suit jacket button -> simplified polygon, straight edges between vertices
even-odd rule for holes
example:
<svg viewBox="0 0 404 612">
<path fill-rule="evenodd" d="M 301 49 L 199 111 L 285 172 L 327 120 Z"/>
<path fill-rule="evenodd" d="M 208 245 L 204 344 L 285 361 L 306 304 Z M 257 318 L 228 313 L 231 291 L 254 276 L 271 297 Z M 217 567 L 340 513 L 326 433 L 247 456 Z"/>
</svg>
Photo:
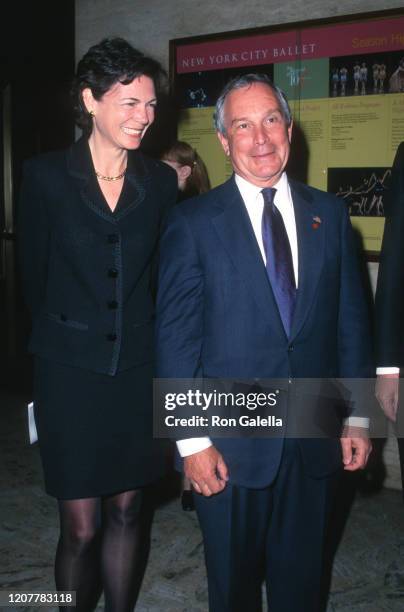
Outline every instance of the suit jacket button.
<svg viewBox="0 0 404 612">
<path fill-rule="evenodd" d="M 117 335 L 115 333 L 111 333 L 106 335 L 106 339 L 111 342 L 113 342 L 117 340 Z"/>
<path fill-rule="evenodd" d="M 111 278 L 117 278 L 118 276 L 118 270 L 115 268 L 112 268 L 108 269 L 108 277 Z"/>
<path fill-rule="evenodd" d="M 118 302 L 114 300 L 107 302 L 108 309 L 113 310 L 117 309 L 118 307 Z"/>
<path fill-rule="evenodd" d="M 119 242 L 119 235 L 117 234 L 110 234 L 107 236 L 107 240 L 109 244 L 115 244 Z"/>
<path fill-rule="evenodd" d="M 293 352 L 294 350 L 294 345 L 289 345 L 288 348 L 288 352 Z"/>
</svg>

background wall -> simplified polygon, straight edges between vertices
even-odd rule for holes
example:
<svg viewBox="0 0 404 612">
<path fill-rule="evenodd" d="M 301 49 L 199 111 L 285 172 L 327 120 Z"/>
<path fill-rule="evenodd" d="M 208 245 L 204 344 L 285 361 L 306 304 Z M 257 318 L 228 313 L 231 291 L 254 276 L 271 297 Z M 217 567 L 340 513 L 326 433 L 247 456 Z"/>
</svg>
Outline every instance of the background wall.
<svg viewBox="0 0 404 612">
<path fill-rule="evenodd" d="M 126 38 L 135 46 L 159 60 L 168 68 L 168 48 L 170 39 L 293 22 L 347 15 L 386 9 L 403 8 L 403 0 L 248 0 L 180 0 L 76 0 L 76 58 L 80 58 L 89 47 L 106 36 L 117 35 Z M 388 471 L 387 486 L 401 488 L 395 439 L 390 438 L 384 450 L 384 457 Z M 373 291 L 376 285 L 378 264 L 374 263 L 368 266 Z"/>
</svg>

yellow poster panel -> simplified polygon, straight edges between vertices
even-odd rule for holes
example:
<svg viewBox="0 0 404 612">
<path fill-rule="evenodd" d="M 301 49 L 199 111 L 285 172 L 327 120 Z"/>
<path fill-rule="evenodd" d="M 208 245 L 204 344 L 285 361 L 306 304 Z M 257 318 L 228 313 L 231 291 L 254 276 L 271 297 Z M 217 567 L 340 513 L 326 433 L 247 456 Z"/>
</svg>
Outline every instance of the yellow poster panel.
<svg viewBox="0 0 404 612">
<path fill-rule="evenodd" d="M 389 144 L 388 149 L 389 153 L 388 166 L 392 166 L 396 152 L 396 151 L 400 143 L 404 141 L 404 96 L 402 92 L 397 94 L 390 94 L 388 98 L 390 105 L 390 111 L 391 123 L 389 133 Z"/>
<path fill-rule="evenodd" d="M 291 101 L 291 107 L 296 128 L 301 130 L 305 141 L 310 152 L 308 162 L 307 183 L 312 186 L 323 190 L 327 190 L 327 155 L 328 149 L 327 145 L 328 137 L 328 99 L 309 99 L 311 100 Z M 292 135 L 292 148 L 293 146 L 293 133 Z"/>
<path fill-rule="evenodd" d="M 376 95 L 369 97 L 361 96 L 335 100 L 329 100 L 329 128 L 328 151 L 328 168 L 380 167 L 388 166 L 391 158 L 389 147 L 389 134 L 391 130 L 390 108 L 385 95 Z"/>
<path fill-rule="evenodd" d="M 192 108 L 182 111 L 179 123 L 178 134 L 178 139 L 185 141 L 195 148 L 207 167 L 208 172 L 212 188 L 224 182 L 232 174 L 232 168 L 225 155 L 216 134 L 213 125 L 213 107 L 208 107 L 204 108 Z"/>
<path fill-rule="evenodd" d="M 351 216 L 351 220 L 352 226 L 360 232 L 363 242 L 363 247 L 366 252 L 379 252 L 381 248 L 381 245 L 384 228 L 384 224 L 385 220 L 384 217 L 365 217 Z"/>
</svg>

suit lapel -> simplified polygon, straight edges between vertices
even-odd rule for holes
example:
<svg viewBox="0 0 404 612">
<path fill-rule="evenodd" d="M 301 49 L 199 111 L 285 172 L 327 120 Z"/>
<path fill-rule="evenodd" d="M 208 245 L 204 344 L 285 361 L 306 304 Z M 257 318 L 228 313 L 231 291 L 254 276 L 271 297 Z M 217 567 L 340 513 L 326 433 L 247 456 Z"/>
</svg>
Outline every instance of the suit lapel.
<svg viewBox="0 0 404 612">
<path fill-rule="evenodd" d="M 151 177 L 147 169 L 142 155 L 140 151 L 128 151 L 128 162 L 126 178 L 121 196 L 118 204 L 119 206 L 116 212 L 117 219 L 121 219 L 132 210 L 140 205 L 145 200 L 147 184 L 149 183 Z"/>
<path fill-rule="evenodd" d="M 285 335 L 284 330 L 277 305 L 268 279 L 266 270 L 258 244 L 247 212 L 233 177 L 217 192 L 217 214 L 211 219 L 217 234 L 234 265 L 244 280 L 256 302 L 262 310 L 265 317 L 270 318 L 275 312 L 279 322 L 278 329 L 284 339 Z"/>
<path fill-rule="evenodd" d="M 291 332 L 290 340 L 294 339 L 300 331 L 309 312 L 315 297 L 323 265 L 325 230 L 325 219 L 321 219 L 321 211 L 314 201 L 309 191 L 303 186 L 290 181 L 295 216 L 298 247 L 298 288 L 297 297 Z"/>
</svg>

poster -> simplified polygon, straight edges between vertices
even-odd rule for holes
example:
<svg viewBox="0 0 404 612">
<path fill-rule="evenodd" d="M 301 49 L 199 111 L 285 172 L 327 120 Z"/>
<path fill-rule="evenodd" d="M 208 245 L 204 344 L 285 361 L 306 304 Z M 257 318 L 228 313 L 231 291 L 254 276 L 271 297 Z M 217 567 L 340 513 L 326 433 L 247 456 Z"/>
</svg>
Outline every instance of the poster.
<svg viewBox="0 0 404 612">
<path fill-rule="evenodd" d="M 231 175 L 232 170 L 219 145 L 213 126 L 214 104 L 223 86 L 235 76 L 252 72 L 265 72 L 288 96 L 294 119 L 294 147 L 300 151 L 305 176 L 298 176 L 310 185 L 334 193 L 346 202 L 354 227 L 359 231 L 365 251 L 371 256 L 379 254 L 384 225 L 384 205 L 390 185 L 391 167 L 398 144 L 404 140 L 404 11 L 365 17 L 361 16 L 337 22 L 296 26 L 290 29 L 264 28 L 250 32 L 171 41 L 172 63 L 172 83 L 181 108 L 178 137 L 195 147 L 207 166 L 212 186 L 220 184 Z"/>
</svg>

